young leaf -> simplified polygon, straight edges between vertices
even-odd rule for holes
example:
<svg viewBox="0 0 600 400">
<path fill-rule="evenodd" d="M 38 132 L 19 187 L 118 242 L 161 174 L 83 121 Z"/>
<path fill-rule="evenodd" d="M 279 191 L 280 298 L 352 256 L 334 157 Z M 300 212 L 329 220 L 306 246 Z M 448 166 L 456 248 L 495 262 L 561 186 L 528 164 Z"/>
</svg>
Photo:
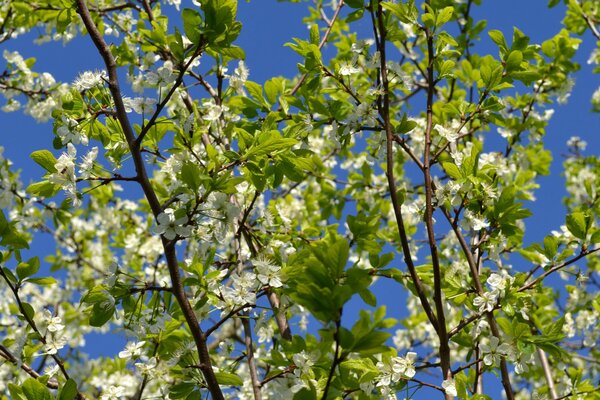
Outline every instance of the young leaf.
<svg viewBox="0 0 600 400">
<path fill-rule="evenodd" d="M 31 153 L 30 155 L 31 159 L 41 166 L 48 172 L 53 173 L 57 172 L 55 165 L 57 162 L 57 160 L 51 152 L 47 150 L 39 150 Z"/>
</svg>

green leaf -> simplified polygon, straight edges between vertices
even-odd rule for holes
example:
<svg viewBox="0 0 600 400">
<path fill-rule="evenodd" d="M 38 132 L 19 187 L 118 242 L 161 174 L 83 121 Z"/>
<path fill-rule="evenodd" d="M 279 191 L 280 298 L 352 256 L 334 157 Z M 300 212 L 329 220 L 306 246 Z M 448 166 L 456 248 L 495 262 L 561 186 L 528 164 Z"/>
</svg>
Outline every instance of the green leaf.
<svg viewBox="0 0 600 400">
<path fill-rule="evenodd" d="M 511 51 L 507 58 L 505 62 L 506 64 L 506 68 L 508 72 L 518 69 L 523 59 L 523 55 L 522 55 L 521 51 L 515 50 Z"/>
<path fill-rule="evenodd" d="M 266 100 L 263 94 L 263 89 L 261 85 L 255 82 L 250 81 L 246 81 L 245 84 L 246 87 L 250 96 L 259 103 L 267 108 L 269 108 L 269 104 Z"/>
<path fill-rule="evenodd" d="M 200 168 L 197 164 L 190 162 L 186 162 L 181 168 L 180 174 L 180 178 L 182 182 L 186 184 L 188 187 L 194 191 L 198 190 L 202 184 L 202 172 Z"/>
<path fill-rule="evenodd" d="M 445 77 L 452 76 L 452 72 L 455 66 L 455 62 L 451 60 L 446 60 L 441 64 L 439 72 L 439 78 L 443 78 Z"/>
<path fill-rule="evenodd" d="M 9 382 L 8 385 L 8 390 L 11 396 L 12 400 L 28 400 L 28 399 L 25 395 L 20 387 L 14 384 Z"/>
<path fill-rule="evenodd" d="M 447 162 L 443 162 L 442 165 L 446 173 L 452 178 L 456 180 L 461 179 L 462 177 L 462 173 L 459 168 L 459 167 L 454 164 L 455 163 Z"/>
<path fill-rule="evenodd" d="M 60 190 L 60 186 L 52 183 L 48 181 L 40 181 L 42 182 L 33 183 L 28 186 L 26 190 L 28 194 L 29 193 L 35 196 L 41 197 L 48 198 L 55 196 Z"/>
<path fill-rule="evenodd" d="M 520 81 L 527 85 L 529 85 L 534 82 L 540 79 L 541 78 L 541 74 L 539 72 L 535 71 L 528 70 L 526 71 L 513 71 L 510 75 L 511 77 Z"/>
<path fill-rule="evenodd" d="M 436 27 L 440 27 L 449 21 L 452 17 L 454 10 L 453 6 L 450 6 L 443 8 L 438 14 L 436 18 L 436 24 L 435 22 Z"/>
<path fill-rule="evenodd" d="M 355 8 L 355 9 L 364 7 L 364 1 L 362 0 L 346 0 L 345 3 L 347 5 L 351 8 Z"/>
<path fill-rule="evenodd" d="M 22 385 L 23 394 L 24 393 L 28 400 L 54 400 L 54 398 L 48 389 L 41 383 L 35 379 L 29 377 Z"/>
<path fill-rule="evenodd" d="M 554 257 L 557 253 L 558 247 L 560 243 L 558 238 L 552 235 L 549 235 L 545 237 L 543 241 L 544 245 L 544 253 L 550 260 L 554 258 Z"/>
<path fill-rule="evenodd" d="M 188 397 L 192 393 L 196 391 L 196 386 L 194 383 L 186 382 L 182 382 L 169 387 L 169 399 L 184 399 Z"/>
<path fill-rule="evenodd" d="M 27 283 L 28 282 L 40 285 L 52 285 L 57 283 L 56 279 L 52 277 L 40 277 L 36 278 L 31 278 L 27 279 Z"/>
<path fill-rule="evenodd" d="M 498 30 L 492 30 L 488 32 L 488 34 L 493 41 L 499 46 L 501 50 L 505 51 L 509 50 L 505 40 L 504 36 L 502 32 Z"/>
<path fill-rule="evenodd" d="M 217 380 L 220 385 L 233 386 L 241 386 L 245 383 L 244 382 L 238 375 L 230 373 L 222 372 L 217 372 L 216 371 L 215 376 Z"/>
<path fill-rule="evenodd" d="M 249 158 L 257 156 L 261 156 L 275 153 L 280 151 L 289 149 L 297 143 L 296 139 L 291 138 L 271 137 L 264 142 L 256 145 L 250 148 L 245 154 L 245 158 Z"/>
<path fill-rule="evenodd" d="M 20 280 L 35 274 L 39 270 L 40 264 L 39 258 L 37 256 L 32 258 L 26 262 L 19 263 L 16 269 L 17 275 Z"/>
<path fill-rule="evenodd" d="M 25 315 L 27 318 L 33 320 L 35 316 L 35 310 L 29 303 L 23 302 L 21 304 Z"/>
<path fill-rule="evenodd" d="M 358 292 L 361 298 L 367 304 L 373 307 L 377 306 L 377 299 L 375 295 L 369 290 L 365 289 Z"/>
<path fill-rule="evenodd" d="M 568 229 L 576 238 L 584 240 L 586 236 L 587 232 L 587 228 L 586 219 L 585 215 L 581 212 L 575 212 L 566 216 L 566 225 Z"/>
<path fill-rule="evenodd" d="M 72 379 L 68 379 L 63 386 L 59 391 L 57 398 L 57 400 L 73 400 L 77 395 L 78 391 L 76 382 Z"/>
<path fill-rule="evenodd" d="M 594 244 L 599 243 L 600 243 L 600 229 L 597 229 L 592 233 L 590 242 Z"/>
<path fill-rule="evenodd" d="M 409 132 L 413 130 L 417 125 L 416 121 L 412 120 L 409 120 L 406 113 L 404 113 L 401 122 L 395 129 L 398 133 L 404 134 Z"/>
<path fill-rule="evenodd" d="M 310 41 L 312 44 L 319 45 L 320 41 L 320 39 L 319 26 L 316 24 L 312 24 L 311 28 L 310 29 Z"/>
<path fill-rule="evenodd" d="M 220 54 L 225 57 L 231 59 L 245 60 L 246 56 L 245 52 L 241 47 L 235 46 L 230 46 L 228 47 L 224 47 L 220 48 Z"/>
<path fill-rule="evenodd" d="M 57 160 L 51 152 L 47 150 L 39 150 L 31 153 L 30 158 L 35 162 L 41 166 L 47 171 L 51 173 L 57 172 L 55 165 L 57 162 Z"/>
<path fill-rule="evenodd" d="M 111 319 L 114 314 L 116 310 L 114 303 L 108 300 L 104 302 L 95 303 L 91 310 L 91 314 L 89 320 L 89 325 L 95 327 L 100 327 L 107 323 Z"/>
<path fill-rule="evenodd" d="M 194 44 L 198 44 L 201 36 L 202 18 L 200 14 L 197 10 L 188 8 L 184 8 L 182 12 L 182 16 L 184 31 L 189 40 Z"/>
</svg>

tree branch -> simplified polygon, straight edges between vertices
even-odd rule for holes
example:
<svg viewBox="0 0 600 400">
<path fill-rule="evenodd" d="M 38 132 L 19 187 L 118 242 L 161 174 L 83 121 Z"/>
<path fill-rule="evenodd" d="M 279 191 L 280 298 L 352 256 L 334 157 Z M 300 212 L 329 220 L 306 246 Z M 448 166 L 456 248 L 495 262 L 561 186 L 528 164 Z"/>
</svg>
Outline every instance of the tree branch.
<svg viewBox="0 0 600 400">
<path fill-rule="evenodd" d="M 427 95 L 425 140 L 423 162 L 423 170 L 425 182 L 425 213 L 424 217 L 429 245 L 432 264 L 434 284 L 434 291 L 433 296 L 436 309 L 436 314 L 438 322 L 439 352 L 442 374 L 444 379 L 450 379 L 452 373 L 450 369 L 450 351 L 444 311 L 441 270 L 437 248 L 437 244 L 433 224 L 433 184 L 431 174 L 431 154 L 433 119 L 433 107 L 435 86 L 434 71 L 434 63 L 435 57 L 433 45 L 433 33 L 426 26 L 425 31 L 427 43 Z M 430 3 L 426 0 L 426 4 Z"/>
<path fill-rule="evenodd" d="M 252 335 L 248 313 L 245 313 L 245 317 L 241 317 L 242 324 L 244 331 L 244 341 L 246 349 L 246 357 L 248 362 L 248 366 L 250 374 L 252 387 L 255 400 L 261 400 L 262 396 L 260 382 L 258 378 L 257 370 L 256 361 L 254 357 L 254 353 Z"/>
<path fill-rule="evenodd" d="M 385 43 L 385 27 L 383 22 L 381 6 L 377 10 L 378 19 L 375 18 L 373 7 L 373 3 L 371 3 L 371 12 L 377 45 L 380 53 L 380 75 L 384 93 L 378 97 L 377 102 L 378 111 L 384 123 L 384 127 L 386 135 L 386 175 L 390 191 L 390 195 L 400 237 L 403 256 L 423 308 L 430 322 L 436 331 L 438 330 L 438 321 L 429 303 L 425 289 L 418 275 L 412 259 L 407 234 L 405 228 L 401 209 L 401 205 L 398 198 L 394 174 L 394 168 L 393 147 L 394 135 L 390 121 L 389 108 L 390 104 L 389 97 L 389 85 L 387 75 Z"/>
<path fill-rule="evenodd" d="M 90 36 L 105 63 L 109 79 L 108 82 L 111 95 L 115 104 L 117 118 L 121 125 L 130 150 L 140 184 L 155 218 L 161 213 L 161 206 L 157 196 L 149 180 L 144 162 L 137 142 L 126 113 L 120 89 L 115 60 L 107 44 L 98 30 L 90 14 L 85 0 L 76 0 L 77 9 Z M 213 370 L 206 342 L 206 337 L 186 296 L 180 275 L 174 241 L 170 241 L 161 236 L 162 243 L 175 296 L 190 330 L 196 346 L 200 361 L 200 368 L 204 376 L 208 388 L 214 400 L 225 400 Z"/>
</svg>

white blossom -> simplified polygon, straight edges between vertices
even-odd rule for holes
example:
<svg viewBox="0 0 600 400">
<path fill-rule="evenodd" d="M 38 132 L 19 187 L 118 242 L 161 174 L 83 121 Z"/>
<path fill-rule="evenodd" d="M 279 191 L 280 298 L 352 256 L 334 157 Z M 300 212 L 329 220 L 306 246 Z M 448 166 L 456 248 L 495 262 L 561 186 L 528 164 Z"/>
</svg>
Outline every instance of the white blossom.
<svg viewBox="0 0 600 400">
<path fill-rule="evenodd" d="M 454 379 L 449 378 L 451 379 L 447 379 L 442 382 L 442 386 L 446 393 L 451 396 L 455 397 L 459 394 L 458 393 L 456 388 Z"/>
<path fill-rule="evenodd" d="M 280 273 L 281 267 L 277 265 L 272 263 L 268 258 L 263 256 L 255 260 L 253 260 L 253 264 L 256 269 L 257 273 L 257 279 L 263 284 L 276 288 L 283 286 L 281 279 Z"/>
<path fill-rule="evenodd" d="M 126 346 L 124 351 L 119 352 L 119 358 L 130 359 L 134 358 L 132 359 L 138 358 L 141 356 L 143 348 L 146 342 L 145 341 L 141 341 L 139 342 L 129 342 Z"/>
<path fill-rule="evenodd" d="M 174 240 L 177 236 L 186 237 L 191 236 L 191 227 L 187 225 L 188 221 L 188 217 L 185 215 L 181 217 L 177 218 L 173 209 L 167 208 L 165 211 L 158 215 L 157 220 L 157 225 L 155 229 L 155 233 L 163 235 L 167 240 Z"/>
<path fill-rule="evenodd" d="M 102 71 L 87 71 L 80 73 L 73 83 L 74 86 L 77 90 L 82 91 L 91 89 L 95 87 L 103 85 L 107 78 L 106 72 Z"/>
<path fill-rule="evenodd" d="M 494 365 L 499 363 L 500 357 L 508 355 L 511 346 L 506 343 L 499 344 L 500 340 L 496 337 L 492 336 L 489 341 L 489 345 L 483 344 L 480 347 L 483 357 L 484 364 L 489 366 Z"/>
<path fill-rule="evenodd" d="M 497 302 L 498 297 L 499 293 L 496 291 L 491 292 L 485 292 L 480 296 L 475 297 L 473 301 L 473 305 L 478 308 L 479 308 L 479 312 L 492 312 Z"/>
</svg>

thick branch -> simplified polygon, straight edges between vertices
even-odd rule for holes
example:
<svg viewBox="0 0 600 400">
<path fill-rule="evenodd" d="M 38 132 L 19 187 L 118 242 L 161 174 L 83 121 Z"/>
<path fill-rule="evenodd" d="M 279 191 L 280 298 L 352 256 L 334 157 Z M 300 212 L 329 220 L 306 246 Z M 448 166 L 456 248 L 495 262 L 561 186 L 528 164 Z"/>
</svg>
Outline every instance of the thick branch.
<svg viewBox="0 0 600 400">
<path fill-rule="evenodd" d="M 137 142 L 126 113 L 120 89 L 115 60 L 109 48 L 92 19 L 85 0 L 77 0 L 77 9 L 94 43 L 105 63 L 109 79 L 109 89 L 115 105 L 117 117 L 123 129 L 132 157 L 140 184 L 154 216 L 157 217 L 161 212 L 161 206 L 156 194 L 150 183 L 142 156 Z M 214 400 L 220 400 L 224 398 L 211 365 L 210 357 L 206 343 L 206 338 L 200 327 L 193 309 L 186 296 L 180 275 L 174 242 L 161 237 L 167 263 L 172 284 L 173 292 L 181 309 L 195 342 L 200 361 L 200 368 L 204 376 L 208 388 Z"/>
<path fill-rule="evenodd" d="M 0 344 L 0 356 L 4 358 L 10 362 L 15 365 L 19 365 L 19 360 L 4 346 Z M 40 374 L 32 368 L 26 363 L 20 363 L 20 368 L 32 377 L 36 379 L 40 377 Z M 46 383 L 46 387 L 53 389 L 58 389 L 59 387 L 58 383 L 54 380 L 50 380 Z"/>
<path fill-rule="evenodd" d="M 451 379 L 450 362 L 450 351 L 448 341 L 447 329 L 445 320 L 442 289 L 441 284 L 441 269 L 438 255 L 437 246 L 433 224 L 433 184 L 431 174 L 431 155 L 433 116 L 433 107 L 435 86 L 434 73 L 434 62 L 435 56 L 433 46 L 433 34 L 427 27 L 425 30 L 427 41 L 427 79 L 428 85 L 427 89 L 426 120 L 425 141 L 423 163 L 424 168 L 423 170 L 425 182 L 425 222 L 433 270 L 434 288 L 434 299 L 438 324 L 438 333 L 440 344 L 439 350 L 442 373 L 444 379 Z"/>
<path fill-rule="evenodd" d="M 394 174 L 394 166 L 393 149 L 394 135 L 390 121 L 389 108 L 390 104 L 389 95 L 389 84 L 387 75 L 385 41 L 386 34 L 382 16 L 383 12 L 380 7 L 377 11 L 378 21 L 373 18 L 376 40 L 380 54 L 380 74 L 384 92 L 383 96 L 379 96 L 377 103 L 379 113 L 384 123 L 384 127 L 386 134 L 386 175 L 390 191 L 390 195 L 400 237 L 403 256 L 423 308 L 430 322 L 437 331 L 438 327 L 438 321 L 429 303 L 426 291 L 418 275 L 414 264 L 412 260 L 411 253 L 402 215 L 401 204 L 398 198 Z M 374 11 L 371 9 L 372 16 Z"/>
<path fill-rule="evenodd" d="M 254 353 L 252 335 L 248 313 L 245 313 L 245 316 L 241 318 L 244 331 L 244 341 L 246 349 L 246 353 L 253 391 L 254 397 L 255 400 L 261 400 L 262 398 L 260 382 L 257 371 L 256 361 L 254 357 Z"/>
</svg>

